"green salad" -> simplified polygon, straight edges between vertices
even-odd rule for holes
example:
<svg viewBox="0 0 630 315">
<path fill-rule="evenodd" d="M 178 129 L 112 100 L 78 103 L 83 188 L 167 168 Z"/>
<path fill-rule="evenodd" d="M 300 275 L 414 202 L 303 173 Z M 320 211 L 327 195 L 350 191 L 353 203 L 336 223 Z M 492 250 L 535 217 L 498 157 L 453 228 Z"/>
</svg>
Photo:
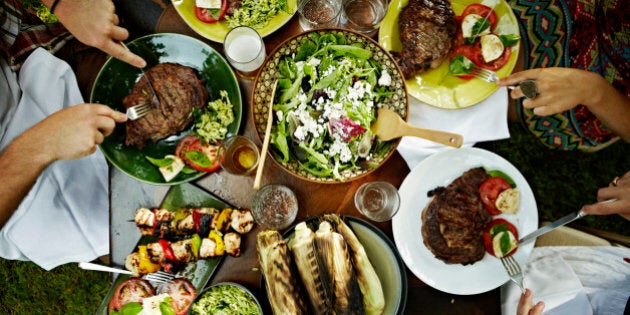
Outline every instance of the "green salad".
<svg viewBox="0 0 630 315">
<path fill-rule="evenodd" d="M 191 307 L 191 314 L 207 314 L 238 315 L 247 315 L 262 314 L 262 313 L 258 305 L 254 299 L 248 292 L 237 286 L 231 285 L 221 285 L 212 287 L 201 296 Z"/>
<path fill-rule="evenodd" d="M 349 44 L 343 34 L 333 33 L 324 34 L 310 33 L 308 37 L 302 42 L 296 53 L 280 59 L 278 84 L 273 107 L 275 117 L 271 135 L 271 144 L 277 160 L 284 163 L 292 159 L 297 160 L 303 169 L 317 177 L 343 179 L 342 173 L 347 170 L 368 169 L 386 153 L 389 147 L 376 140 L 370 129 L 371 125 L 375 120 L 375 111 L 386 98 L 394 93 L 391 86 L 391 75 L 373 57 L 371 51 L 357 43 Z"/>
</svg>

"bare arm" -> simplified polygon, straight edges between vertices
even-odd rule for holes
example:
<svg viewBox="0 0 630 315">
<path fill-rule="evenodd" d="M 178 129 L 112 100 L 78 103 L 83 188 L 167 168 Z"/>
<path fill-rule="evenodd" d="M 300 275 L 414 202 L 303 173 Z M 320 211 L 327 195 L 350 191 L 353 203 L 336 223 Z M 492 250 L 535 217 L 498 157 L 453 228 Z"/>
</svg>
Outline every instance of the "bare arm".
<svg viewBox="0 0 630 315">
<path fill-rule="evenodd" d="M 5 224 L 34 184 L 37 178 L 48 165 L 57 160 L 68 160 L 80 158 L 93 153 L 106 136 L 112 133 L 116 123 L 126 121 L 126 115 L 115 111 L 105 105 L 87 104 L 81 104 L 61 110 L 48 117 L 19 136 L 0 154 L 0 167 L 3 171 L 3 182 L 0 186 L 0 228 Z"/>
<path fill-rule="evenodd" d="M 118 26 L 119 22 L 119 18 L 115 13 L 115 6 L 111 0 L 59 0 L 54 12 L 61 22 L 78 40 L 87 45 L 97 48 L 114 57 L 137 67 L 142 68 L 146 66 L 146 62 L 140 57 L 134 54 L 118 43 L 125 40 L 129 37 L 129 32 L 125 28 Z M 50 8 L 54 0 L 43 0 L 43 3 Z"/>
<path fill-rule="evenodd" d="M 568 68 L 541 68 L 518 72 L 500 80 L 497 84 L 501 86 L 515 85 L 526 79 L 536 79 L 539 96 L 532 99 L 525 99 L 522 104 L 526 108 L 532 108 L 536 115 L 544 116 L 562 112 L 574 107 L 579 104 L 583 104 L 609 128 L 626 142 L 630 142 L 630 98 L 617 91 L 614 87 L 598 74 L 584 70 Z M 511 92 L 511 98 L 519 98 L 523 96 L 519 87 Z"/>
</svg>

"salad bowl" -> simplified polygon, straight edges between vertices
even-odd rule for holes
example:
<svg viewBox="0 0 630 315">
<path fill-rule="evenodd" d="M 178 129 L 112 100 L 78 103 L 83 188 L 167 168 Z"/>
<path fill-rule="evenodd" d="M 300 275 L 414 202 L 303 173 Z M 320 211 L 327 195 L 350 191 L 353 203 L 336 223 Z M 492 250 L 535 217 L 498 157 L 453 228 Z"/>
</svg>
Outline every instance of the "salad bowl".
<svg viewBox="0 0 630 315">
<path fill-rule="evenodd" d="M 273 112 L 273 121 L 270 135 L 269 158 L 290 174 L 304 180 L 321 183 L 339 183 L 351 181 L 367 175 L 385 163 L 395 150 L 400 140 L 378 141 L 370 129 L 375 120 L 377 108 L 387 108 L 397 113 L 403 120 L 407 121 L 409 101 L 404 79 L 392 56 L 371 38 L 353 31 L 338 29 L 317 29 L 300 34 L 288 39 L 271 52 L 254 81 L 251 114 L 259 139 L 264 139 L 270 106 Z"/>
</svg>

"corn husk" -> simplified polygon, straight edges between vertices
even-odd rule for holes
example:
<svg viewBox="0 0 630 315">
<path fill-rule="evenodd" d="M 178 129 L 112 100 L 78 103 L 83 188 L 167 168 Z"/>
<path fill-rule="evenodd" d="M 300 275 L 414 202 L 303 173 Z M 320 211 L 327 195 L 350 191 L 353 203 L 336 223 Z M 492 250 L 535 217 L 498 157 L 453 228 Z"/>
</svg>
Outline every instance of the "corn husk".
<svg viewBox="0 0 630 315">
<path fill-rule="evenodd" d="M 286 242 L 278 231 L 272 230 L 266 230 L 261 232 L 257 236 L 257 249 L 260 263 L 265 279 L 266 289 L 270 305 L 272 310 L 275 315 L 286 314 L 306 314 L 306 306 L 301 287 L 297 282 L 297 278 L 293 271 L 291 255 L 289 252 Z"/>
</svg>

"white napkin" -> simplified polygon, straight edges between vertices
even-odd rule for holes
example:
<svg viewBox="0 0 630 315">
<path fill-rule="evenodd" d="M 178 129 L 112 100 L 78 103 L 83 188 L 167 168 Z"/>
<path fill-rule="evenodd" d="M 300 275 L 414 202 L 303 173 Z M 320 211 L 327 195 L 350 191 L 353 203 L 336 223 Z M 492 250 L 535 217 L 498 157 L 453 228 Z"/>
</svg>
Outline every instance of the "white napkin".
<svg viewBox="0 0 630 315">
<path fill-rule="evenodd" d="M 534 297 L 534 304 L 542 300 L 545 304 L 544 314 L 568 314 L 572 315 L 591 314 L 623 314 L 630 294 L 630 263 L 623 260 L 630 257 L 630 249 L 610 246 L 547 246 L 549 247 L 535 247 L 524 269 L 524 285 L 532 290 Z M 520 289 L 510 281 L 501 287 L 502 314 L 516 314 L 516 310 L 521 294 Z"/>
<path fill-rule="evenodd" d="M 7 259 L 30 260 L 47 270 L 68 262 L 89 261 L 109 252 L 109 213 L 108 190 L 108 167 L 103 155 L 98 149 L 94 154 L 77 160 L 53 162 L 42 174 L 14 214 L 0 232 L 0 256 Z M 12 117 L 7 117 L 1 122 L 5 130 L 5 134 L 1 136 L 0 149 L 4 148 L 18 135 L 47 116 L 63 108 L 84 102 L 81 96 L 76 79 L 69 65 L 42 49 L 37 49 L 29 57 L 19 72 L 19 81 L 23 93 Z"/>
<path fill-rule="evenodd" d="M 507 116 L 508 106 L 507 88 L 503 87 L 499 89 L 485 100 L 475 105 L 460 109 L 443 109 L 428 105 L 410 96 L 410 109 L 408 122 L 412 125 L 427 129 L 433 129 L 457 133 L 463 135 L 465 147 L 473 146 L 476 142 L 496 140 L 510 138 Z M 398 147 L 398 151 L 407 163 L 410 170 L 425 158 L 434 153 L 453 148 L 415 137 L 404 137 Z"/>
</svg>

